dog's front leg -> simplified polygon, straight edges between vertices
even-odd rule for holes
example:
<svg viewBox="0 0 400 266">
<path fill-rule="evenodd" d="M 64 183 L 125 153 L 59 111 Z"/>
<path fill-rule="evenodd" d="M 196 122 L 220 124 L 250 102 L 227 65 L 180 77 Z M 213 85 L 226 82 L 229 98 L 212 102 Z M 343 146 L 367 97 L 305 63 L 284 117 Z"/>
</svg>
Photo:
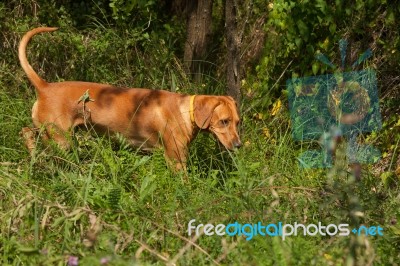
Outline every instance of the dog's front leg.
<svg viewBox="0 0 400 266">
<path fill-rule="evenodd" d="M 67 138 L 68 130 L 64 130 L 60 129 L 60 127 L 54 124 L 48 124 L 46 127 L 46 132 L 49 139 L 54 140 L 61 149 L 67 150 L 71 147 L 70 143 Z M 42 138 L 45 140 L 48 138 L 44 138 Z"/>
<path fill-rule="evenodd" d="M 165 152 L 165 158 L 170 168 L 177 172 L 183 171 L 186 172 L 186 170 L 187 148 L 182 146 L 178 147 L 179 146 L 167 147 L 169 146 L 164 146 Z"/>
</svg>

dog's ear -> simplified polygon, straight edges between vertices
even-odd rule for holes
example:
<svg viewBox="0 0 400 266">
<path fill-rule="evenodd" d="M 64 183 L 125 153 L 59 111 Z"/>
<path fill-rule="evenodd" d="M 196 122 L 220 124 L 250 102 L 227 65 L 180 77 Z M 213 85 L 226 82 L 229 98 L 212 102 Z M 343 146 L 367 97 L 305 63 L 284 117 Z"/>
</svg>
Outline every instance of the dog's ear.
<svg viewBox="0 0 400 266">
<path fill-rule="evenodd" d="M 220 104 L 220 99 L 219 101 L 218 97 L 212 96 L 196 96 L 194 103 L 194 114 L 195 122 L 198 127 L 202 129 L 205 129 L 209 127 L 210 123 L 213 113 L 214 109 Z"/>
<path fill-rule="evenodd" d="M 227 101 L 232 103 L 232 104 L 238 108 L 239 108 L 238 104 L 234 98 L 230 96 L 222 96 L 220 97 L 224 97 Z"/>
</svg>

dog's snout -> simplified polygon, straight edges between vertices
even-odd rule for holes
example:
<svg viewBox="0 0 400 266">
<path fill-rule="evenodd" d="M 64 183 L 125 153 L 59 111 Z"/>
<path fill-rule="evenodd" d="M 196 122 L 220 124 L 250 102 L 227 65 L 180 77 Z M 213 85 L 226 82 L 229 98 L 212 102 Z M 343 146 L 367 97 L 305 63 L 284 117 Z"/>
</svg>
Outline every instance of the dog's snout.
<svg viewBox="0 0 400 266">
<path fill-rule="evenodd" d="M 233 144 L 235 148 L 240 148 L 242 146 L 242 142 L 239 140 L 235 141 L 234 140 Z"/>
</svg>

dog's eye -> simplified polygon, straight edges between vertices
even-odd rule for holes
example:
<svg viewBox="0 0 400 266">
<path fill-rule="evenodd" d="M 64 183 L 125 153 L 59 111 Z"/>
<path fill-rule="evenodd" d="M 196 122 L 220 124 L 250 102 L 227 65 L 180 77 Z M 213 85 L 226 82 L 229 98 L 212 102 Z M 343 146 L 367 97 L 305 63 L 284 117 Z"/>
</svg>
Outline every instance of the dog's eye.
<svg viewBox="0 0 400 266">
<path fill-rule="evenodd" d="M 230 122 L 230 120 L 228 119 L 223 119 L 225 120 L 220 120 L 221 125 L 226 126 L 228 126 Z"/>
</svg>

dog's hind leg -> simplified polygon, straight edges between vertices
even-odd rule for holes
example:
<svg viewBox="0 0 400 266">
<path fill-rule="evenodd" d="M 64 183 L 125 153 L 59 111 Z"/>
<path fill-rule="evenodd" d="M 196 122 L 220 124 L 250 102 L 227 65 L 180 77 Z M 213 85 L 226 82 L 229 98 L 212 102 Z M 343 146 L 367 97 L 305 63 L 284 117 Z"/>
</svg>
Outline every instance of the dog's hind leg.
<svg viewBox="0 0 400 266">
<path fill-rule="evenodd" d="M 34 127 L 35 128 L 27 127 L 23 127 L 20 133 L 30 154 L 33 155 L 36 147 L 36 139 L 39 134 L 45 144 L 49 144 L 48 143 L 50 139 L 54 140 L 62 149 L 69 149 L 70 144 L 66 135 L 68 131 L 64 131 L 60 129 L 54 124 L 49 125 L 45 126 L 45 132 L 41 132 L 40 128 Z"/>
<path fill-rule="evenodd" d="M 36 101 L 33 106 L 32 109 L 32 118 L 34 126 L 35 127 L 23 127 L 20 132 L 20 136 L 24 139 L 25 145 L 31 155 L 34 153 L 36 146 L 36 139 L 39 129 L 40 124 L 38 120 L 38 102 Z"/>
<path fill-rule="evenodd" d="M 67 135 L 70 130 L 72 125 L 69 119 L 65 119 L 65 117 L 62 119 L 56 119 L 56 117 L 60 118 L 63 116 L 56 114 L 60 112 L 44 112 L 40 113 L 39 110 L 40 110 L 38 100 L 34 105 L 32 109 L 32 117 L 33 123 L 36 128 L 40 128 L 44 127 L 46 131 L 41 134 L 42 140 L 46 143 L 51 139 L 55 141 L 61 148 L 66 149 L 70 148 L 70 144 L 67 138 Z M 50 121 L 56 121 L 54 122 L 48 122 Z M 43 107 L 43 105 L 40 106 Z"/>
<path fill-rule="evenodd" d="M 35 128 L 25 127 L 23 127 L 20 132 L 21 137 L 24 139 L 25 145 L 31 155 L 34 153 L 36 145 L 35 144 L 36 135 L 37 131 Z"/>
</svg>

